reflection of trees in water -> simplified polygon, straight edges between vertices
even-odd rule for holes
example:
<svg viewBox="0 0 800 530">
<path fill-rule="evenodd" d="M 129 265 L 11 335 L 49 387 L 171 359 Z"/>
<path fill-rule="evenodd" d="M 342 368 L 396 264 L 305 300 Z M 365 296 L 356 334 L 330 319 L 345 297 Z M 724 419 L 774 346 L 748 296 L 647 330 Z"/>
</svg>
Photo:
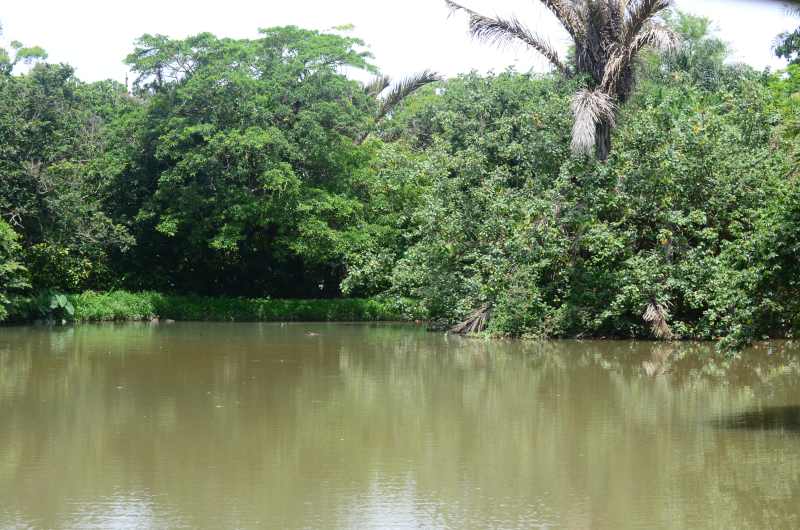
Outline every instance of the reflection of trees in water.
<svg viewBox="0 0 800 530">
<path fill-rule="evenodd" d="M 769 401 L 788 403 L 798 392 L 797 350 L 781 344 L 769 356 L 754 350 L 734 359 L 719 359 L 707 345 L 591 342 L 483 342 L 388 326 L 358 327 L 313 325 L 320 336 L 306 336 L 304 325 L 203 326 L 86 327 L 64 334 L 25 331 L 0 343 L 0 498 L 9 498 L 25 513 L 46 514 L 45 526 L 58 526 L 70 496 L 101 497 L 116 486 L 156 494 L 149 498 L 151 517 L 177 517 L 191 527 L 231 521 L 238 517 L 260 518 L 267 525 L 356 526 L 363 514 L 406 510 L 409 521 L 456 527 L 468 520 L 510 527 L 550 522 L 569 527 L 609 527 L 633 520 L 659 526 L 698 526 L 713 516 L 720 526 L 779 526 L 792 515 L 786 497 L 797 490 L 800 467 L 797 440 L 762 431 L 722 431 L 711 428 L 707 420 Z M 771 502 L 769 511 L 746 508 L 750 497 Z M 50 484 L 44 495 L 36 486 Z"/>
<path fill-rule="evenodd" d="M 736 430 L 748 430 L 763 431 L 772 430 L 794 432 L 800 433 L 800 406 L 773 406 L 727 415 L 719 419 L 716 423 L 720 428 Z"/>
<path fill-rule="evenodd" d="M 433 432 L 442 452 L 457 455 L 452 461 L 478 461 L 458 456 L 473 451 L 480 455 L 481 468 L 471 467 L 467 472 L 476 484 L 515 479 L 520 498 L 547 498 L 550 506 L 559 505 L 555 499 L 597 499 L 592 509 L 601 517 L 637 512 L 648 513 L 656 520 L 666 512 L 660 502 L 632 507 L 633 497 L 669 498 L 694 499 L 693 507 L 705 506 L 700 512 L 673 513 L 663 526 L 686 526 L 714 512 L 716 519 L 737 527 L 742 519 L 730 516 L 725 504 L 739 501 L 718 485 L 731 483 L 731 474 L 742 480 L 736 469 L 758 468 L 758 488 L 739 487 L 763 499 L 784 499 L 786 485 L 797 484 L 799 466 L 796 441 L 760 432 L 736 439 L 708 428 L 708 421 L 726 411 L 748 409 L 764 399 L 798 399 L 797 355 L 788 348 L 767 357 L 754 350 L 734 359 L 718 360 L 709 346 L 688 344 L 666 346 L 643 343 L 550 343 L 515 347 L 511 353 L 495 343 L 470 342 L 451 351 L 442 347 L 432 359 L 399 345 L 393 349 L 391 372 L 396 374 L 391 392 L 422 386 L 422 390 L 388 400 L 405 403 L 384 417 L 385 399 L 375 399 L 376 410 L 365 414 L 364 429 L 383 424 L 399 424 L 398 431 L 418 428 L 420 435 Z M 362 388 L 382 389 L 383 371 L 358 355 L 360 366 L 348 361 L 346 374 L 354 404 L 370 403 L 360 393 Z M 465 470 L 430 461 L 417 471 L 418 487 L 430 482 L 432 491 L 442 483 L 457 484 Z M 654 360 L 666 365 L 661 376 L 648 375 L 642 363 Z M 777 466 L 764 460 L 763 447 L 786 458 Z M 537 488 L 537 478 L 560 477 L 560 482 Z M 425 387 L 439 387 L 447 380 L 446 390 L 434 396 Z M 437 409 L 461 411 L 459 415 L 434 415 Z M 716 446 L 725 447 L 725 452 L 713 454 Z M 425 402 L 433 396 L 438 406 Z M 453 500 L 464 494 L 453 491 Z"/>
</svg>

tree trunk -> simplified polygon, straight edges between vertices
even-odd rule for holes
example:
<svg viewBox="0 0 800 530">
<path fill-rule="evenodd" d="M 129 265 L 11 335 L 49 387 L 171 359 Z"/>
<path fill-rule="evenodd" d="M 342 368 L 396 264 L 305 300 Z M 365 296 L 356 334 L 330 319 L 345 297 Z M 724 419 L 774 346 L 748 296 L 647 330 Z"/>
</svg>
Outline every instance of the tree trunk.
<svg viewBox="0 0 800 530">
<path fill-rule="evenodd" d="M 595 138 L 596 158 L 601 161 L 606 161 L 611 151 L 611 138 L 612 126 L 608 121 L 604 120 L 596 125 L 596 134 Z"/>
</svg>

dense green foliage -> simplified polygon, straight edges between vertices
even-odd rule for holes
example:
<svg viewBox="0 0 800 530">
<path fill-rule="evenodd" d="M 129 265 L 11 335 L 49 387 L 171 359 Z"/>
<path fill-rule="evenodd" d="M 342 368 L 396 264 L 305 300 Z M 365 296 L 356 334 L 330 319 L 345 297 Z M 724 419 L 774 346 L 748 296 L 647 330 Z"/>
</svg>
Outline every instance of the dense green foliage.
<svg viewBox="0 0 800 530">
<path fill-rule="evenodd" d="M 482 305 L 493 308 L 488 330 L 498 334 L 528 334 L 538 336 L 596 336 L 702 338 L 726 337 L 730 343 L 797 332 L 798 269 L 792 258 L 797 251 L 796 190 L 787 145 L 782 145 L 778 134 L 792 105 L 785 96 L 770 89 L 773 78 L 742 67 L 724 65 L 725 45 L 707 35 L 708 22 L 679 15 L 671 20 L 687 44 L 679 53 L 660 59 L 655 56 L 643 71 L 640 89 L 621 117 L 616 151 L 605 165 L 572 158 L 567 151 L 570 85 L 549 79 L 509 73 L 487 78 L 470 76 L 448 82 L 444 95 L 396 117 L 405 127 L 406 142 L 425 152 L 426 166 L 410 163 L 407 168 L 432 185 L 416 212 L 411 246 L 396 255 L 392 278 L 395 292 L 422 299 L 431 317 L 451 324 Z"/>
<path fill-rule="evenodd" d="M 796 30 L 785 32 L 779 35 L 776 43 L 775 50 L 776 56 L 786 59 L 792 64 L 800 64 L 800 26 Z M 789 11 L 796 16 L 800 16 L 800 7 L 792 7 Z"/>
<path fill-rule="evenodd" d="M 22 299 L 14 307 L 14 312 L 10 315 L 11 321 L 29 321 L 39 319 L 62 319 L 79 322 L 136 321 L 159 319 L 186 321 L 226 321 L 249 322 L 310 321 L 383 321 L 410 320 L 416 317 L 419 310 L 416 302 L 391 298 L 310 300 L 250 299 L 245 298 L 166 295 L 155 292 L 132 293 L 124 291 L 101 293 L 87 291 L 81 294 L 64 296 L 60 295 Z"/>
<path fill-rule="evenodd" d="M 11 302 L 11 297 L 29 286 L 27 282 L 27 271 L 18 260 L 21 248 L 17 241 L 18 236 L 4 220 L 0 219 L 0 322 L 7 316 L 7 307 Z"/>
<path fill-rule="evenodd" d="M 352 237 L 351 228 L 363 209 L 355 194 L 368 165 L 370 153 L 357 142 L 373 117 L 375 102 L 360 85 L 340 73 L 343 68 L 373 70 L 356 40 L 288 27 L 265 30 L 259 40 L 218 39 L 205 33 L 179 42 L 159 36 L 144 36 L 128 61 L 138 75 L 139 94 L 148 101 L 133 129 L 137 149 L 131 166 L 118 173 L 116 205 L 129 221 L 139 243 L 125 263 L 136 287 L 244 294 L 261 293 L 299 296 L 336 295 L 342 277 L 341 258 Z"/>
<path fill-rule="evenodd" d="M 618 137 L 619 149 L 604 166 L 569 158 L 566 122 L 569 90 L 550 80 L 505 73 L 494 78 L 469 77 L 449 83 L 447 95 L 416 116 L 417 143 L 428 143 L 432 189 L 417 213 L 416 240 L 392 272 L 398 291 L 424 300 L 432 315 L 450 322 L 487 303 L 495 308 L 490 330 L 501 334 L 650 336 L 650 326 L 641 318 L 650 304 L 661 306 L 674 336 L 683 338 L 746 337 L 789 332 L 793 323 L 784 319 L 796 315 L 796 268 L 789 260 L 797 241 L 797 222 L 791 218 L 796 183 L 785 179 L 786 160 L 771 144 L 771 128 L 777 117 L 768 88 L 757 74 L 744 75 L 735 85 L 712 92 L 664 79 L 648 83 L 626 113 Z M 781 262 L 775 245 L 786 249 Z"/>
<path fill-rule="evenodd" d="M 0 73 L 0 220 L 0 306 L 11 293 L 30 296 L 15 309 L 17 318 L 66 315 L 60 292 L 104 291 L 69 297 L 77 320 L 144 318 L 264 320 L 283 319 L 379 319 L 404 313 L 451 326 L 482 306 L 489 308 L 488 332 L 501 335 L 726 339 L 730 343 L 797 333 L 800 313 L 800 193 L 797 188 L 800 70 L 796 65 L 780 75 L 725 63 L 726 45 L 709 35 L 709 21 L 674 13 L 666 18 L 685 43 L 676 54 L 645 53 L 637 67 L 638 88 L 620 112 L 611 157 L 604 163 L 570 153 L 572 97 L 583 81 L 538 74 L 465 75 L 421 89 L 384 116 L 373 91 L 344 74 L 358 70 L 377 73 L 359 40 L 290 27 L 263 30 L 258 39 L 220 39 L 207 33 L 181 40 L 145 34 L 127 60 L 138 76 L 132 93 L 116 82 L 81 83 L 67 65 L 36 64 L 25 73 Z M 382 302 L 277 301 L 270 298 L 339 298 L 342 294 L 363 298 L 383 296 Z M 422 313 L 385 305 L 389 299 L 419 301 Z"/>
</svg>

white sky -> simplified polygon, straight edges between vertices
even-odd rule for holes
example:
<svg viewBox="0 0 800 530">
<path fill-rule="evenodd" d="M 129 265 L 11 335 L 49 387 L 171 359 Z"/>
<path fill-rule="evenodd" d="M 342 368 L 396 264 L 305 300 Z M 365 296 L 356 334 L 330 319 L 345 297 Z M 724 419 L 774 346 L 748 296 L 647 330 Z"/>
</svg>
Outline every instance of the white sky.
<svg viewBox="0 0 800 530">
<path fill-rule="evenodd" d="M 112 78 L 123 82 L 127 71 L 121 60 L 132 50 L 134 39 L 144 33 L 162 33 L 174 37 L 183 37 L 205 31 L 228 37 L 256 37 L 257 28 L 291 24 L 309 28 L 324 29 L 348 23 L 355 25 L 354 35 L 364 39 L 370 46 L 377 64 L 386 74 L 401 76 L 428 67 L 447 75 L 471 71 L 503 70 L 511 64 L 522 70 L 546 68 L 545 62 L 529 51 L 517 49 L 499 51 L 486 44 L 472 42 L 466 34 L 466 21 L 461 15 L 450 18 L 442 0 L 294 0 L 262 0 L 258 2 L 242 0 L 139 0 L 131 3 L 105 0 L 38 0 L 34 2 L 4 2 L 0 9 L 4 41 L 19 40 L 28 45 L 40 45 L 50 53 L 50 62 L 66 62 L 76 67 L 79 77 L 88 81 Z M 715 21 L 720 36 L 732 45 L 736 59 L 759 68 L 785 66 L 772 53 L 771 48 L 777 33 L 798 27 L 800 20 L 790 16 L 779 0 L 675 0 L 679 9 L 709 17 Z M 462 3 L 486 14 L 516 14 L 563 49 L 566 45 L 566 36 L 548 12 L 533 0 L 461 0 Z"/>
</svg>

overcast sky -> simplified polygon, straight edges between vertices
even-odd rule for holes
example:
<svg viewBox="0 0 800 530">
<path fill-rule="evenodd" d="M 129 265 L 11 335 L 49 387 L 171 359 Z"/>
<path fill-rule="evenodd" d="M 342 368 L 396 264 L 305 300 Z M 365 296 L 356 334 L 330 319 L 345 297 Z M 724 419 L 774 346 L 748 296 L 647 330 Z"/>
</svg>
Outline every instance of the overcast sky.
<svg viewBox="0 0 800 530">
<path fill-rule="evenodd" d="M 132 49 L 134 39 L 143 33 L 160 33 L 179 38 L 205 31 L 228 37 L 254 37 L 258 28 L 291 24 L 310 28 L 325 29 L 344 24 L 354 24 L 353 34 L 369 43 L 378 66 L 386 73 L 397 77 L 429 67 L 450 76 L 471 70 L 500 71 L 513 64 L 520 70 L 545 69 L 545 63 L 526 50 L 516 49 L 500 51 L 484 44 L 472 42 L 466 34 L 466 20 L 460 16 L 449 17 L 442 0 L 408 0 L 391 2 L 383 0 L 141 0 L 126 2 L 103 0 L 38 0 L 34 2 L 5 2 L 0 9 L 0 20 L 4 30 L 2 41 L 19 40 L 28 45 L 41 45 L 50 53 L 50 62 L 67 62 L 76 67 L 80 77 L 88 81 L 110 78 L 123 81 L 127 70 L 121 61 Z M 713 19 L 721 37 L 732 45 L 736 59 L 759 68 L 785 66 L 772 54 L 771 47 L 777 34 L 800 25 L 778 1 L 758 0 L 675 0 L 678 8 Z M 487 14 L 516 14 L 563 49 L 568 41 L 549 13 L 533 0 L 461 0 L 464 4 Z"/>
</svg>

